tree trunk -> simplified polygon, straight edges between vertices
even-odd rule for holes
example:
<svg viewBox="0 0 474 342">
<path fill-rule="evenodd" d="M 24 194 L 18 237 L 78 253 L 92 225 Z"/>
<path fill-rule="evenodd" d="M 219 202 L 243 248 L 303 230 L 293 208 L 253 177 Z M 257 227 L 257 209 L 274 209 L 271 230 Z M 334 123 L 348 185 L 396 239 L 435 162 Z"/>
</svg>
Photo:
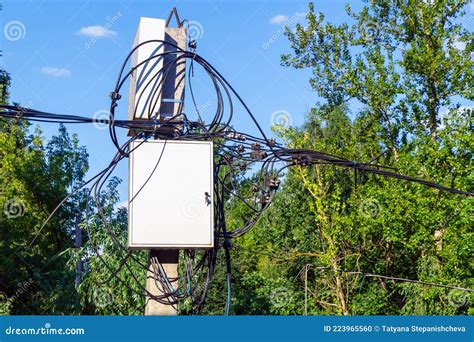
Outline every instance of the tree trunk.
<svg viewBox="0 0 474 342">
<path fill-rule="evenodd" d="M 335 273 L 336 293 L 340 306 L 341 309 L 344 316 L 348 316 L 349 314 L 349 310 L 345 296 L 342 286 L 341 280 L 339 274 L 337 262 L 334 258 L 331 261 L 333 269 Z"/>
</svg>

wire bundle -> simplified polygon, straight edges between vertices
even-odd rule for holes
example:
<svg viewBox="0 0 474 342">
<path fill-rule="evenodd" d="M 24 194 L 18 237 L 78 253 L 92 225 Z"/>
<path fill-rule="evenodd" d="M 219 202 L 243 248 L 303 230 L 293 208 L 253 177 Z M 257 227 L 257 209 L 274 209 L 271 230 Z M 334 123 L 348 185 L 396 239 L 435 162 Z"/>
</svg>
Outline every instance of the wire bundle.
<svg viewBox="0 0 474 342">
<path fill-rule="evenodd" d="M 11 120 L 24 120 L 54 123 L 100 123 L 109 125 L 109 133 L 117 152 L 108 166 L 79 187 L 59 204 L 39 230 L 30 245 L 31 246 L 55 212 L 77 191 L 89 187 L 85 223 L 89 236 L 94 233 L 89 229 L 91 209 L 89 199 L 93 199 L 93 205 L 113 243 L 122 251 L 123 258 L 118 269 L 113 269 L 100 253 L 100 245 L 93 245 L 96 256 L 102 261 L 113 277 L 134 292 L 165 304 L 175 305 L 186 298 L 193 297 L 198 313 L 203 305 L 214 273 L 219 249 L 225 248 L 228 293 L 227 314 L 230 302 L 231 264 L 230 254 L 231 240 L 248 232 L 271 203 L 280 183 L 280 178 L 286 169 L 292 166 L 331 165 L 417 183 L 444 191 L 470 196 L 474 194 L 397 173 L 390 168 L 371 163 L 360 163 L 319 151 L 285 148 L 273 139 L 268 139 L 255 117 L 239 95 L 219 72 L 206 60 L 191 50 L 184 50 L 173 44 L 159 40 L 150 40 L 137 45 L 127 56 L 122 66 L 114 89 L 111 94 L 110 115 L 108 119 L 97 119 L 73 115 L 48 113 L 18 106 L 0 105 L 0 118 Z M 184 265 L 182 274 L 177 278 L 169 278 L 160 261 L 154 256 L 150 257 L 148 264 L 143 263 L 115 236 L 102 207 L 100 196 L 102 189 L 118 164 L 133 152 L 130 147 L 132 141 L 139 139 L 143 142 L 154 138 L 174 140 L 204 140 L 213 141 L 215 146 L 214 191 L 215 245 L 214 249 L 204 251 L 184 250 L 183 255 Z M 196 118 L 193 122 L 184 111 L 182 101 L 175 113 L 160 113 L 160 101 L 164 84 L 173 69 L 189 62 L 187 84 L 190 92 Z M 198 108 L 192 85 L 195 65 L 201 67 L 212 83 L 216 98 L 215 112 L 209 123 L 204 122 L 201 112 Z M 144 87 L 132 111 L 137 120 L 123 120 L 115 118 L 123 86 L 131 76 L 137 77 L 140 87 Z M 236 131 L 231 125 L 234 114 L 234 98 L 240 103 L 260 133 L 260 137 Z M 252 213 L 240 227 L 227 227 L 225 205 L 229 200 L 241 201 Z M 132 271 L 131 262 L 143 267 L 144 273 L 151 270 L 158 289 L 163 293 L 159 297 L 151 293 L 143 286 L 143 279 L 137 277 Z M 159 44 L 164 47 L 126 72 L 126 68 L 137 49 L 146 44 Z M 123 145 L 118 142 L 117 128 L 126 128 L 131 136 Z M 246 179 L 246 173 L 259 167 L 259 171 L 250 179 Z M 117 274 L 123 269 L 131 276 L 124 279 Z M 128 285 L 132 278 L 138 287 L 139 292 Z M 150 95 L 146 98 L 141 96 L 147 88 Z M 162 58 L 162 68 L 155 67 Z M 150 72 L 144 73 L 145 67 L 150 66 Z M 178 82 L 185 82 L 183 74 Z M 138 114 L 138 108 L 143 108 L 144 112 Z"/>
</svg>

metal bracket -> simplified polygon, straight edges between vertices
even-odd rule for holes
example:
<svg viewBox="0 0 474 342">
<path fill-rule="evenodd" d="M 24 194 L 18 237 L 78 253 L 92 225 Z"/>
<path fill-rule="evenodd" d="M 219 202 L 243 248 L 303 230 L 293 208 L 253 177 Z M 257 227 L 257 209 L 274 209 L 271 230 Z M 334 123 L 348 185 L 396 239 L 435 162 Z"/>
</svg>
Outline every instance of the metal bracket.
<svg viewBox="0 0 474 342">
<path fill-rule="evenodd" d="M 176 20 L 179 29 L 180 28 L 182 27 L 182 22 L 180 20 L 176 7 L 173 7 L 172 11 L 170 13 L 166 22 L 165 26 L 167 29 L 174 13 L 174 16 Z"/>
<path fill-rule="evenodd" d="M 181 99 L 177 99 L 163 98 L 161 101 L 164 103 L 182 103 L 185 102 Z"/>
</svg>

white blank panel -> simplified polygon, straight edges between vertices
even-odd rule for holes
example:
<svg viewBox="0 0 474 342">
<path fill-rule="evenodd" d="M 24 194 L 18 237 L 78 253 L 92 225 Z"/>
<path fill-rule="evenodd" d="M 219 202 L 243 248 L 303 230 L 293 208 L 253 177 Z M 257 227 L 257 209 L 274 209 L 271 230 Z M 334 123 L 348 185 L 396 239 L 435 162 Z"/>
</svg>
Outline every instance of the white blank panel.
<svg viewBox="0 0 474 342">
<path fill-rule="evenodd" d="M 156 71 L 160 70 L 163 66 L 163 57 L 158 56 L 164 52 L 164 47 L 163 43 L 157 42 L 150 42 L 140 46 L 131 56 L 131 67 L 133 68 L 143 62 L 130 76 L 129 107 L 128 116 L 129 120 L 138 119 L 148 119 L 148 107 L 151 102 L 160 104 L 161 98 L 161 91 L 159 91 L 152 102 L 152 97 L 154 90 L 158 88 L 162 76 L 157 77 L 148 84 Z M 148 41 L 165 40 L 165 20 L 151 18 L 141 17 L 133 44 L 133 49 L 140 44 Z M 155 112 L 159 109 L 159 105 L 155 107 Z M 136 116 L 132 115 L 136 109 Z"/>
<path fill-rule="evenodd" d="M 131 145 L 131 150 L 137 148 L 130 154 L 129 163 L 129 247 L 137 249 L 164 248 L 213 248 L 213 147 L 212 142 L 192 141 L 148 140 L 150 141 L 135 140 Z"/>
</svg>

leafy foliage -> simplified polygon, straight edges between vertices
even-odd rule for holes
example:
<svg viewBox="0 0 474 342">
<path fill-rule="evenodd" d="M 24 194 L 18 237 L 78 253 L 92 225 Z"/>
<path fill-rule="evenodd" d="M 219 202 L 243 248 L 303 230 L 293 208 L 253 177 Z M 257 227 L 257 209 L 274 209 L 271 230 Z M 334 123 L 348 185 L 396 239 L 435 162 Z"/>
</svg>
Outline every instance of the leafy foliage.
<svg viewBox="0 0 474 342">
<path fill-rule="evenodd" d="M 235 259 L 245 261 L 236 272 L 234 312 L 238 314 L 459 314 L 472 313 L 472 302 L 466 292 L 438 287 L 391 280 L 367 274 L 417 280 L 429 283 L 452 284 L 472 288 L 473 278 L 472 199 L 442 193 L 417 185 L 318 165 L 311 168 L 294 167 L 287 173 L 283 189 L 277 194 L 271 207 L 249 235 L 236 243 Z M 472 34 L 459 24 L 465 1 L 416 2 L 388 1 L 371 1 L 360 13 L 354 13 L 348 5 L 347 11 L 354 23 L 338 25 L 325 22 L 324 15 L 315 13 L 314 5 L 310 3 L 306 23 L 286 32 L 294 53 L 281 57 L 284 66 L 312 70 L 310 84 L 322 100 L 308 115 L 306 124 L 301 128 L 278 129 L 281 137 L 292 147 L 319 150 L 366 162 L 375 162 L 395 168 L 401 173 L 472 191 L 472 109 L 460 107 L 460 98 L 472 100 Z M 289 298 L 283 306 L 273 300 L 280 284 L 285 284 Z M 352 113 L 348 110 L 348 103 L 358 103 L 361 110 Z M 241 207 L 235 203 L 234 213 L 244 215 Z"/>
<path fill-rule="evenodd" d="M 428 284 L 441 284 L 472 288 L 474 284 L 472 199 L 440 192 L 423 186 L 323 165 L 308 168 L 297 166 L 287 170 L 280 190 L 253 230 L 232 243 L 232 314 L 417 315 L 474 314 L 472 295 L 463 291 Z M 276 132 L 289 146 L 324 151 L 357 161 L 372 162 L 394 168 L 401 173 L 472 192 L 474 184 L 473 159 L 472 109 L 460 106 L 465 100 L 472 100 L 473 34 L 462 26 L 465 0 L 439 0 L 435 2 L 372 0 L 357 14 L 347 5 L 348 23 L 338 25 L 328 22 L 310 3 L 305 24 L 286 32 L 292 52 L 281 57 L 283 66 L 309 70 L 309 83 L 321 99 L 309 113 L 303 127 L 275 127 Z M 109 225 L 104 225 L 93 205 L 87 219 L 85 213 L 88 192 L 81 192 L 70 199 L 38 235 L 42 222 L 68 192 L 82 182 L 87 169 L 87 153 L 75 136 L 69 137 L 64 126 L 47 144 L 38 129 L 31 135 L 28 122 L 17 120 L 12 122 L 0 122 L 0 141 L 2 201 L 13 199 L 24 206 L 24 213 L 14 218 L 0 215 L 1 251 L 5 257 L 0 260 L 0 297 L 0 313 L 99 314 L 139 314 L 143 312 L 145 275 L 137 262 L 130 262 L 128 253 L 112 242 L 107 233 L 112 230 L 123 244 L 126 239 L 127 214 L 125 209 L 116 209 L 118 179 L 112 179 L 100 197 Z M 225 262 L 223 250 L 218 256 L 216 271 L 202 314 L 223 314 L 226 300 Z M 250 213 L 245 204 L 230 197 L 225 201 L 228 229 L 238 227 Z M 8 102 L 9 75 L 2 70 L 0 76 L 2 103 Z M 242 196 L 252 196 L 252 182 L 236 179 L 242 186 Z M 182 314 L 196 313 L 190 301 L 179 306 Z M 74 239 L 80 227 L 83 234 L 82 248 L 74 248 Z M 146 263 L 146 254 L 134 254 L 139 263 Z M 130 281 L 121 282 L 113 274 Z M 19 288 L 27 292 L 16 296 Z"/>
</svg>

